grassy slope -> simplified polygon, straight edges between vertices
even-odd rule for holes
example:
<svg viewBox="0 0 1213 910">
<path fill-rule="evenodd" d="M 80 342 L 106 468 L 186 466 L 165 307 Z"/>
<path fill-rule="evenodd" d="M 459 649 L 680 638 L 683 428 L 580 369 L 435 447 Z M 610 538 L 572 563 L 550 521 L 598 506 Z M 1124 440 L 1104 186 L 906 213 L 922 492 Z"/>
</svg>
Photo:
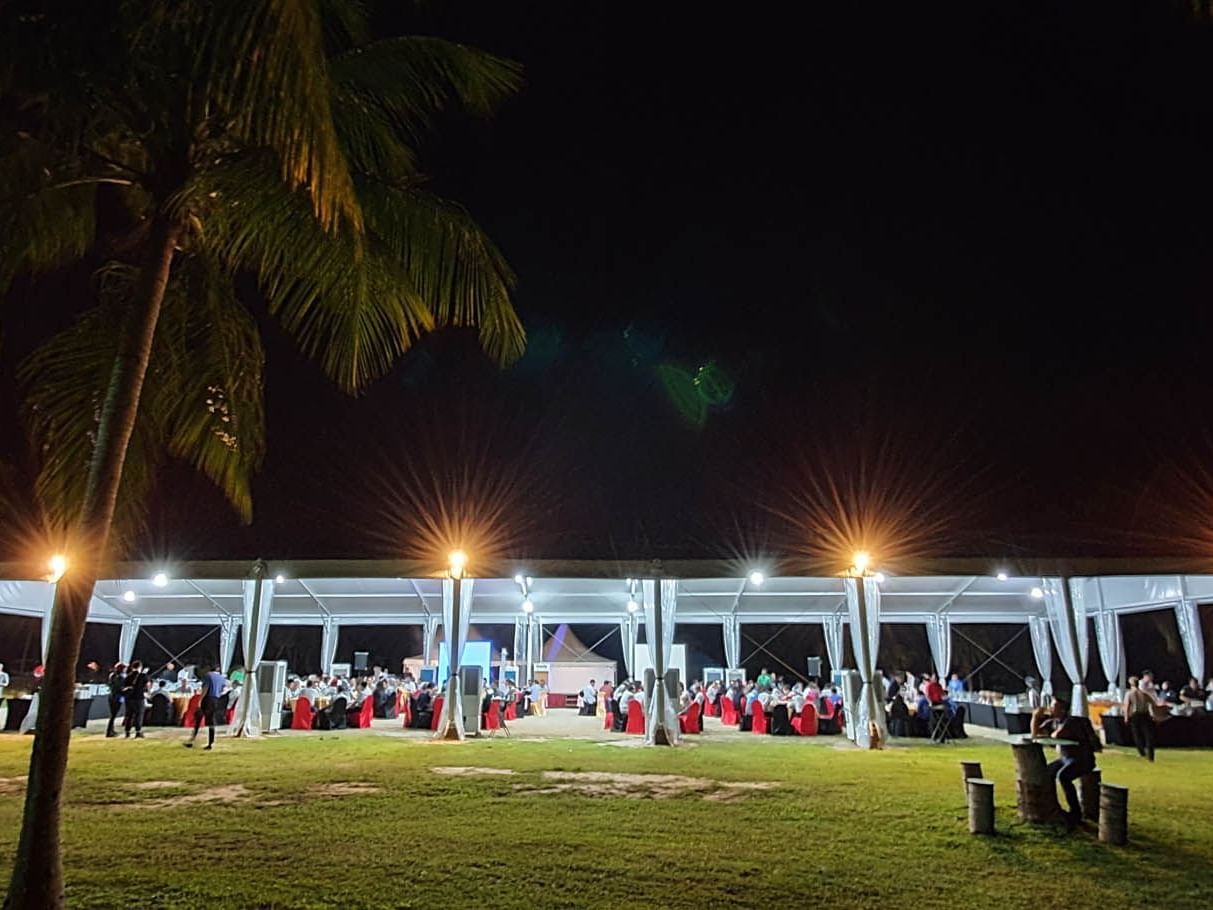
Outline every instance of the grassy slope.
<svg viewBox="0 0 1213 910">
<path fill-rule="evenodd" d="M 1165 750 L 1154 767 L 1119 749 L 1100 756 L 1105 780 L 1130 785 L 1131 848 L 1100 846 L 1091 831 L 1070 836 L 1015 824 L 1012 762 L 1006 745 L 919 746 L 875 753 L 841 750 L 822 742 L 764 739 L 724 742 L 705 737 L 695 749 L 616 749 L 582 741 L 490 741 L 453 747 L 368 734 L 338 737 L 318 735 L 249 742 L 222 741 L 214 754 L 185 751 L 176 742 L 79 739 L 73 747 L 65 838 L 72 906 L 108 908 L 136 901 L 146 906 L 311 907 L 624 906 L 701 907 L 728 903 L 772 908 L 797 905 L 949 907 L 995 903 L 1001 908 L 1051 906 L 1047 894 L 1067 882 L 1071 908 L 1145 906 L 1213 907 L 1213 755 Z M 512 788 L 548 769 L 688 774 L 718 779 L 780 781 L 780 787 L 725 804 L 692 796 L 638 800 L 562 794 L 521 796 Z M 979 840 L 966 834 L 959 769 L 959 759 L 979 759 L 996 785 L 999 837 Z M 194 805 L 184 809 L 149 808 L 145 802 L 239 782 L 255 794 L 245 805 Z M 6 878 L 19 824 L 21 798 L 0 794 L 0 873 Z M 24 775 L 29 741 L 0 737 L 0 778 Z M 450 778 L 426 770 L 433 765 L 475 765 L 516 769 L 522 777 Z M 374 782 L 383 792 L 349 797 L 317 797 L 308 788 L 337 781 Z M 174 789 L 138 791 L 132 785 L 147 780 L 180 781 Z M 624 853 L 633 872 L 621 872 Z"/>
</svg>

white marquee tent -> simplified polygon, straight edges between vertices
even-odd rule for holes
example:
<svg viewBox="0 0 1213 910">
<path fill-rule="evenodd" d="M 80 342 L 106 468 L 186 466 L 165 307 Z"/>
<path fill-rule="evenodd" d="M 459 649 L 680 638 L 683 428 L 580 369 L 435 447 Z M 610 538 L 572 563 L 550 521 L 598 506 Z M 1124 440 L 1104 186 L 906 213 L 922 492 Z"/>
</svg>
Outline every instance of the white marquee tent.
<svg viewBox="0 0 1213 910">
<path fill-rule="evenodd" d="M 1127 612 L 1173 609 L 1192 675 L 1203 680 L 1205 669 L 1198 603 L 1213 602 L 1213 574 L 1200 574 L 1211 566 L 1177 563 L 1082 560 L 1041 562 L 1004 569 L 986 561 L 956 560 L 931 565 L 919 574 L 869 578 L 866 611 L 856 612 L 857 581 L 841 577 L 768 577 L 757 585 L 745 568 L 710 562 L 666 563 L 554 562 L 494 566 L 527 574 L 476 578 L 471 588 L 469 622 L 514 624 L 525 649 L 515 655 L 526 660 L 527 625 L 566 623 L 620 623 L 622 628 L 657 619 L 643 597 L 656 588 L 639 580 L 664 577 L 662 612 L 667 642 L 674 624 L 720 624 L 728 664 L 738 666 L 742 623 L 822 623 L 832 666 L 840 666 L 844 628 L 859 643 L 863 621 L 872 642 L 881 622 L 925 624 L 937 670 L 948 671 L 953 623 L 1027 623 L 1042 678 L 1048 681 L 1054 648 L 1074 688 L 1074 711 L 1082 710 L 1089 649 L 1086 619 L 1093 619 L 1098 653 L 1106 678 L 1116 680 L 1123 656 L 1118 617 Z M 315 561 L 269 564 L 259 603 L 255 602 L 252 564 L 223 562 L 163 566 L 124 563 L 97 585 L 87 620 L 122 625 L 118 658 L 129 658 L 139 627 L 212 623 L 221 629 L 218 658 L 230 663 L 236 634 L 244 634 L 247 655 L 263 650 L 267 624 L 323 626 L 323 651 L 333 654 L 342 626 L 417 624 L 432 637 L 443 616 L 443 580 L 414 563 L 374 561 Z M 11 565 L 0 567 L 0 611 L 43 619 L 45 644 L 54 586 Z"/>
</svg>

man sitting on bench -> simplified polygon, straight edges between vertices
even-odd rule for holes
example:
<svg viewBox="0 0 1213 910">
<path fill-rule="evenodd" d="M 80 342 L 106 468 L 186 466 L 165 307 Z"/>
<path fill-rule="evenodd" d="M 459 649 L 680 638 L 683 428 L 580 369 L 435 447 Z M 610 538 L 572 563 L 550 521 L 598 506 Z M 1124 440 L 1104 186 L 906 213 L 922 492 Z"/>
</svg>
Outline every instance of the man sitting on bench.
<svg viewBox="0 0 1213 910">
<path fill-rule="evenodd" d="M 1048 712 L 1043 708 L 1037 709 L 1033 716 L 1031 730 L 1033 737 L 1049 736 L 1055 739 L 1072 741 L 1073 745 L 1059 745 L 1060 757 L 1048 766 L 1049 771 L 1061 786 L 1068 806 L 1067 823 L 1072 828 L 1078 825 L 1083 817 L 1074 780 L 1091 773 L 1095 766 L 1094 753 L 1102 748 L 1100 741 L 1088 717 L 1069 716 L 1069 704 L 1062 699 L 1054 697 Z"/>
</svg>

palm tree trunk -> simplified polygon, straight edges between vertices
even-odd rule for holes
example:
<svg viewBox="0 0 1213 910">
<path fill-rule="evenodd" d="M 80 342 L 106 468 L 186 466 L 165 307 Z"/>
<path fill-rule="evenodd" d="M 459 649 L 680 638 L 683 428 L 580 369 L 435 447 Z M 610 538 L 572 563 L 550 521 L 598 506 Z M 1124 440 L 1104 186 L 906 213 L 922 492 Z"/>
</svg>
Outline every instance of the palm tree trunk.
<svg viewBox="0 0 1213 910">
<path fill-rule="evenodd" d="M 108 538 L 117 500 L 127 446 L 133 430 L 156 329 L 181 227 L 170 219 L 158 216 L 149 233 L 148 255 L 130 315 L 129 328 L 115 362 L 97 430 L 97 442 L 89 469 L 89 477 L 78 526 L 70 544 L 68 571 L 56 588 L 51 630 L 28 780 L 22 827 L 9 891 L 4 906 L 8 910 L 40 910 L 63 907 L 65 898 L 60 843 L 60 810 L 71 732 L 76 668 L 89 605 L 97 577 L 106 560 Z"/>
</svg>

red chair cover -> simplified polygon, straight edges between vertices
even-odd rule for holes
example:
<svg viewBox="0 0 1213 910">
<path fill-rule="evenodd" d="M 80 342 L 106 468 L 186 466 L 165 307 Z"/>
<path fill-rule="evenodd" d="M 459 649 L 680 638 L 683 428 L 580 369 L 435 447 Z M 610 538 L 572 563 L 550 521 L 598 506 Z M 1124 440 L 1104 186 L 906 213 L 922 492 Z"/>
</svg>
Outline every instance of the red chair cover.
<svg viewBox="0 0 1213 910">
<path fill-rule="evenodd" d="M 436 696 L 432 702 L 432 712 L 431 729 L 435 731 L 437 730 L 445 698 L 442 696 Z"/>
<path fill-rule="evenodd" d="M 300 696 L 296 701 L 292 719 L 291 730 L 311 730 L 314 718 L 314 711 L 308 698 Z"/>
<path fill-rule="evenodd" d="M 373 717 L 374 707 L 372 696 L 368 696 L 363 702 L 358 717 L 358 728 L 370 728 Z"/>
<path fill-rule="evenodd" d="M 196 714 L 200 707 L 202 697 L 201 693 L 195 693 L 190 698 L 183 716 L 181 725 L 185 727 L 193 727 Z"/>
<path fill-rule="evenodd" d="M 625 733 L 639 735 L 644 735 L 646 730 L 645 718 L 643 706 L 638 700 L 632 699 L 628 704 Z"/>
<path fill-rule="evenodd" d="M 691 703 L 685 715 L 680 717 L 680 729 L 683 734 L 699 734 L 699 724 L 700 706 L 697 701 Z"/>
<path fill-rule="evenodd" d="M 506 705 L 505 712 L 505 720 L 509 721 L 517 719 L 517 713 L 516 702 L 511 701 Z"/>
<path fill-rule="evenodd" d="M 412 706 L 411 699 L 405 691 L 400 694 L 404 696 L 400 700 L 400 706 L 397 713 L 402 717 L 402 725 L 405 729 L 411 726 L 412 714 Z"/>
<path fill-rule="evenodd" d="M 713 717 L 718 716 L 718 709 L 716 704 L 708 700 L 705 704 L 704 716 Z"/>
<path fill-rule="evenodd" d="M 740 717 L 731 699 L 727 698 L 723 698 L 720 703 L 722 712 L 722 723 L 726 725 L 738 725 L 740 722 Z"/>
<path fill-rule="evenodd" d="M 814 736 L 818 734 L 818 721 L 816 709 L 811 703 L 806 702 L 803 707 L 801 713 L 798 718 L 799 722 L 797 726 L 798 732 L 803 736 Z"/>
<path fill-rule="evenodd" d="M 490 703 L 489 707 L 484 716 L 484 725 L 486 730 L 493 730 L 501 728 L 502 725 L 500 707 L 500 703 L 494 698 Z"/>
<path fill-rule="evenodd" d="M 768 721 L 767 716 L 762 707 L 761 703 L 756 701 L 754 705 L 754 709 L 752 713 L 752 732 L 756 734 L 768 734 Z"/>
<path fill-rule="evenodd" d="M 232 706 L 234 707 L 229 707 L 226 711 L 226 724 L 231 725 L 234 721 L 236 713 L 236 707 Z"/>
<path fill-rule="evenodd" d="M 604 716 L 604 730 L 612 730 L 614 725 L 614 715 L 611 711 L 607 711 Z"/>
</svg>

